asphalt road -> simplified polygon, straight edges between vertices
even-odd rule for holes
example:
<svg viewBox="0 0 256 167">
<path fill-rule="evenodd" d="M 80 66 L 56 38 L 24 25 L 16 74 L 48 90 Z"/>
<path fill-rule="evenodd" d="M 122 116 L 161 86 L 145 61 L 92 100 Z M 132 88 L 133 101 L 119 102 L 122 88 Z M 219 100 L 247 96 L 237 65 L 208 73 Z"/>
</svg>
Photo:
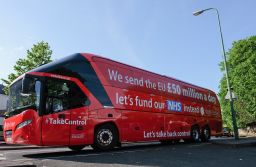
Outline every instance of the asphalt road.
<svg viewBox="0 0 256 167">
<path fill-rule="evenodd" d="M 12 146 L 4 150 L 0 148 L 0 166 L 23 166 L 27 165 L 36 166 L 58 166 L 62 167 L 79 166 L 153 166 L 160 166 L 167 167 L 165 166 L 180 167 L 198 167 L 202 166 L 213 167 L 219 167 L 223 166 L 228 167 L 238 167 L 242 166 L 251 167 L 249 166 L 255 167 L 256 163 L 256 146 L 236 148 L 226 146 L 216 145 L 209 143 L 205 143 L 191 144 L 183 143 L 168 145 L 161 145 L 158 143 L 151 143 L 149 144 L 131 144 L 125 145 L 121 148 L 106 152 L 97 152 L 88 147 L 80 152 L 75 152 L 65 148 L 24 148 L 15 150 Z"/>
</svg>

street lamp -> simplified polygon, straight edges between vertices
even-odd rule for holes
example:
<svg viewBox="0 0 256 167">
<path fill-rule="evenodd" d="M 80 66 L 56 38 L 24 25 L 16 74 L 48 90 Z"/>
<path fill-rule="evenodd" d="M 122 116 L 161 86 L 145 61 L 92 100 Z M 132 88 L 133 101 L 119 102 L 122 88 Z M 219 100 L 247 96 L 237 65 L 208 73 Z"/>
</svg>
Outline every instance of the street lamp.
<svg viewBox="0 0 256 167">
<path fill-rule="evenodd" d="M 236 141 L 237 140 L 239 139 L 238 135 L 238 131 L 236 119 L 236 114 L 234 108 L 234 100 L 232 96 L 232 94 L 229 78 L 229 73 L 228 73 L 226 57 L 224 45 L 222 31 L 220 21 L 219 13 L 217 9 L 215 8 L 208 8 L 206 9 L 197 11 L 192 14 L 195 16 L 197 16 L 201 14 L 206 11 L 211 10 L 215 10 L 217 14 L 218 20 L 219 29 L 221 38 L 222 48 L 224 60 L 224 64 L 226 75 L 226 79 L 228 91 L 230 99 L 229 98 L 230 102 L 230 106 L 232 117 L 233 127 Z"/>
</svg>

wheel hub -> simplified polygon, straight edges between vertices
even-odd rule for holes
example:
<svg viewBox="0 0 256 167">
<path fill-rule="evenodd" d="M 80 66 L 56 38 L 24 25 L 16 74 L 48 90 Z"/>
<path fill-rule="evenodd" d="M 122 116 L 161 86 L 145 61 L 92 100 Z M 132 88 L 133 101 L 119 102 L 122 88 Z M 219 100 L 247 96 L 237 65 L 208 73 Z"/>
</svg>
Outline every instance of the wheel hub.
<svg viewBox="0 0 256 167">
<path fill-rule="evenodd" d="M 111 131 L 107 129 L 103 129 L 99 131 L 97 138 L 98 141 L 101 145 L 106 146 L 111 144 L 113 140 L 113 135 Z"/>
<path fill-rule="evenodd" d="M 199 134 L 197 130 L 195 129 L 194 129 L 192 134 L 194 139 L 194 140 L 198 140 L 199 136 Z"/>
<path fill-rule="evenodd" d="M 208 138 L 210 134 L 209 135 L 209 130 L 208 129 L 204 129 L 204 134 L 205 138 Z"/>
</svg>

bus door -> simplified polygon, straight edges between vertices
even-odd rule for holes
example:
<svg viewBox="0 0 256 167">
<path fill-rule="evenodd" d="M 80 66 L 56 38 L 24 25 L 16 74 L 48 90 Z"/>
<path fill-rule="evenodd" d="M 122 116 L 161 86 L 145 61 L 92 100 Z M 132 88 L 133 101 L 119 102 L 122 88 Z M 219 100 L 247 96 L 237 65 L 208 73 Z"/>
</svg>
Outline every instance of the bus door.
<svg viewBox="0 0 256 167">
<path fill-rule="evenodd" d="M 87 139 L 88 139 L 88 127 L 86 130 L 87 125 L 88 111 L 88 106 L 90 103 L 89 99 L 87 97 L 75 83 L 72 83 L 70 86 L 70 90 L 69 95 L 70 93 L 70 98 L 69 103 L 71 111 L 70 123 L 69 123 L 71 128 L 70 133 L 70 145 L 83 145 L 85 144 Z"/>
<path fill-rule="evenodd" d="M 70 125 L 66 123 L 70 118 L 70 112 L 68 111 L 61 111 L 63 112 L 58 112 L 51 114 L 43 116 L 42 123 L 42 144 L 45 145 L 68 145 L 69 143 L 70 129 Z"/>
<path fill-rule="evenodd" d="M 70 91 L 72 83 L 70 81 L 51 78 L 47 78 L 45 82 L 44 95 L 45 103 L 45 107 L 43 115 L 42 124 L 42 144 L 45 145 L 69 145 L 71 112 L 72 110 L 70 106 L 70 95 L 71 95 Z"/>
<path fill-rule="evenodd" d="M 49 79 L 46 81 L 45 92 L 45 99 L 46 106 L 45 113 L 43 117 L 42 130 L 42 141 L 44 145 L 77 145 L 85 143 L 86 135 L 86 130 L 85 130 L 88 112 L 88 106 L 90 103 L 87 97 L 75 83 L 70 81 L 57 79 Z"/>
</svg>

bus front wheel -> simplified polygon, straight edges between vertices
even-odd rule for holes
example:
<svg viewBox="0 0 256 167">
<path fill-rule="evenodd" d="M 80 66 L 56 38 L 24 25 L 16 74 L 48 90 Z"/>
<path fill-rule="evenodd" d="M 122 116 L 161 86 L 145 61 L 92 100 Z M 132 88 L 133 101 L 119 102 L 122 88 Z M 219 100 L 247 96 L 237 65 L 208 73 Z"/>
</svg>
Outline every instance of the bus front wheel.
<svg viewBox="0 0 256 167">
<path fill-rule="evenodd" d="M 116 146 L 118 140 L 117 139 L 117 133 L 116 129 L 113 125 L 109 124 L 105 124 L 97 128 L 94 135 L 94 144 L 92 145 L 93 149 L 98 150 L 106 150 L 111 149 L 115 146 Z"/>
</svg>

